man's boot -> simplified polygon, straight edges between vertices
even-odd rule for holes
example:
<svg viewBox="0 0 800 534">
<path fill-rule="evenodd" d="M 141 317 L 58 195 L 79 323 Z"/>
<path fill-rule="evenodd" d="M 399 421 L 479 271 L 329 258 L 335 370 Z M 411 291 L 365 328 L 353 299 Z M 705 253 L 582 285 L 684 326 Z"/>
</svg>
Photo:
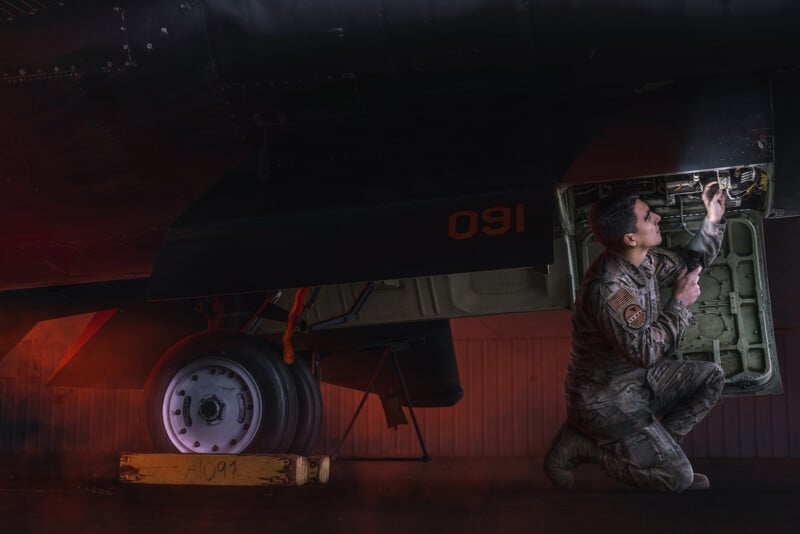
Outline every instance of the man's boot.
<svg viewBox="0 0 800 534">
<path fill-rule="evenodd" d="M 572 427 L 569 423 L 564 422 L 554 439 L 544 461 L 544 472 L 551 482 L 560 487 L 568 489 L 573 487 L 573 479 L 571 471 L 581 462 L 590 462 L 594 463 L 598 462 L 599 447 L 591 440 Z"/>
<path fill-rule="evenodd" d="M 710 488 L 710 482 L 707 476 L 700 473 L 694 473 L 693 477 L 693 481 L 691 485 L 686 490 L 706 490 Z"/>
</svg>

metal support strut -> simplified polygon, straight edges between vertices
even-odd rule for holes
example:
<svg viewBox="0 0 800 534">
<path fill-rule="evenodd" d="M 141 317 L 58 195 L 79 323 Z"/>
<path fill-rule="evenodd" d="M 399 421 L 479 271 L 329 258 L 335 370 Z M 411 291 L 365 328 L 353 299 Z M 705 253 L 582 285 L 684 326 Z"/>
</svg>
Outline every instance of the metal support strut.
<svg viewBox="0 0 800 534">
<path fill-rule="evenodd" d="M 386 347 L 371 377 L 367 388 L 343 436 L 339 442 L 331 459 L 338 459 L 344 443 L 352 429 L 369 395 L 372 391 L 375 383 L 379 375 L 384 363 L 388 356 L 393 360 L 395 371 L 401 386 L 402 392 L 408 408 L 417 436 L 422 452 L 422 457 L 402 458 L 403 457 L 384 458 L 350 458 L 348 459 L 371 460 L 416 460 L 428 462 L 431 459 L 429 455 L 420 429 L 414 412 L 413 407 L 398 359 L 396 353 L 395 346 Z"/>
</svg>

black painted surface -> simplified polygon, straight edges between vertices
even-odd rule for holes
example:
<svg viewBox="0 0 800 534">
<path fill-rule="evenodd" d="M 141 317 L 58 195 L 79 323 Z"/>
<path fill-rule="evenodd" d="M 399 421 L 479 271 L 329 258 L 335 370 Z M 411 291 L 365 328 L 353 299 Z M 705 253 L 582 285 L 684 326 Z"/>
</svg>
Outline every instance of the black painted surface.
<svg viewBox="0 0 800 534">
<path fill-rule="evenodd" d="M 293 212 L 173 228 L 168 233 L 150 278 L 149 297 L 157 299 L 233 293 L 269 289 L 420 276 L 547 264 L 552 262 L 553 224 L 553 191 L 549 186 L 533 189 L 431 199 L 400 203 L 369 204 L 347 209 L 330 208 L 311 211 L 300 209 Z"/>
<path fill-rule="evenodd" d="M 795 216 L 800 216 L 800 149 L 800 97 L 800 74 L 795 71 L 777 74 L 772 81 L 775 139 L 775 193 L 773 205 L 773 212 L 780 216 L 788 215 Z"/>
</svg>

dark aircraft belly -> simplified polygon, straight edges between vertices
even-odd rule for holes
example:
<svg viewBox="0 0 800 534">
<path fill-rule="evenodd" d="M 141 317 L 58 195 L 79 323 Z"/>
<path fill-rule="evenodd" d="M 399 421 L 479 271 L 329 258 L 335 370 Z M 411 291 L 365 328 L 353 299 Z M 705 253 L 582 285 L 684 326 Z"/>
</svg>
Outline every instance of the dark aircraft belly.
<svg viewBox="0 0 800 534">
<path fill-rule="evenodd" d="M 554 184 L 569 165 L 551 161 L 550 151 L 576 156 L 574 134 L 590 114 L 602 115 L 649 83 L 684 77 L 756 71 L 794 64 L 798 8 L 788 2 L 720 2 L 697 7 L 686 3 L 643 0 L 616 3 L 567 1 L 379 2 L 368 10 L 363 2 L 342 0 L 298 3 L 253 1 L 172 2 L 151 0 L 133 3 L 124 12 L 102 2 L 42 2 L 48 8 L 0 20 L 0 255 L 0 290 L 148 276 L 166 228 L 209 188 L 242 161 L 242 124 L 250 128 L 247 141 L 256 147 L 266 134 L 261 125 L 253 129 L 253 115 L 262 114 L 279 133 L 271 161 L 284 165 L 271 176 L 281 187 L 291 179 L 300 188 L 337 194 L 385 180 L 418 176 L 417 190 L 425 197 L 429 180 L 450 173 L 447 183 L 480 182 L 478 191 L 494 186 L 502 173 L 504 190 Z M 389 198 L 409 183 L 387 188 Z M 416 134 L 417 116 L 424 122 L 423 135 Z M 370 157 L 384 160 L 379 172 Z M 520 183 L 535 175 L 536 184 Z"/>
<path fill-rule="evenodd" d="M 124 75 L 115 78 L 30 80 L 22 84 L 0 86 L 0 177 L 0 256 L 0 290 L 142 277 L 147 276 L 165 230 L 184 210 L 242 156 L 242 150 L 230 141 L 231 136 L 210 91 L 195 90 L 190 94 L 161 93 L 159 85 L 124 79 Z M 193 110 L 201 105 L 207 112 L 199 116 Z"/>
</svg>

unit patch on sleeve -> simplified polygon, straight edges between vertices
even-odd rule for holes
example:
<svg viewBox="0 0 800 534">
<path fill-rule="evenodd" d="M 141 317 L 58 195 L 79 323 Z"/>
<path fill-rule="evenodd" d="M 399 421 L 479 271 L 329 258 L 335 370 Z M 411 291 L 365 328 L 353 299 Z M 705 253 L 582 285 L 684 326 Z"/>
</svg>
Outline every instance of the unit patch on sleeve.
<svg viewBox="0 0 800 534">
<path fill-rule="evenodd" d="M 625 310 L 623 315 L 628 326 L 633 329 L 639 329 L 644 326 L 646 319 L 646 315 L 642 307 L 637 304 L 630 304 Z"/>
<path fill-rule="evenodd" d="M 636 303 L 636 299 L 627 288 L 623 287 L 612 295 L 607 302 L 614 312 L 618 312 L 628 306 Z"/>
</svg>

